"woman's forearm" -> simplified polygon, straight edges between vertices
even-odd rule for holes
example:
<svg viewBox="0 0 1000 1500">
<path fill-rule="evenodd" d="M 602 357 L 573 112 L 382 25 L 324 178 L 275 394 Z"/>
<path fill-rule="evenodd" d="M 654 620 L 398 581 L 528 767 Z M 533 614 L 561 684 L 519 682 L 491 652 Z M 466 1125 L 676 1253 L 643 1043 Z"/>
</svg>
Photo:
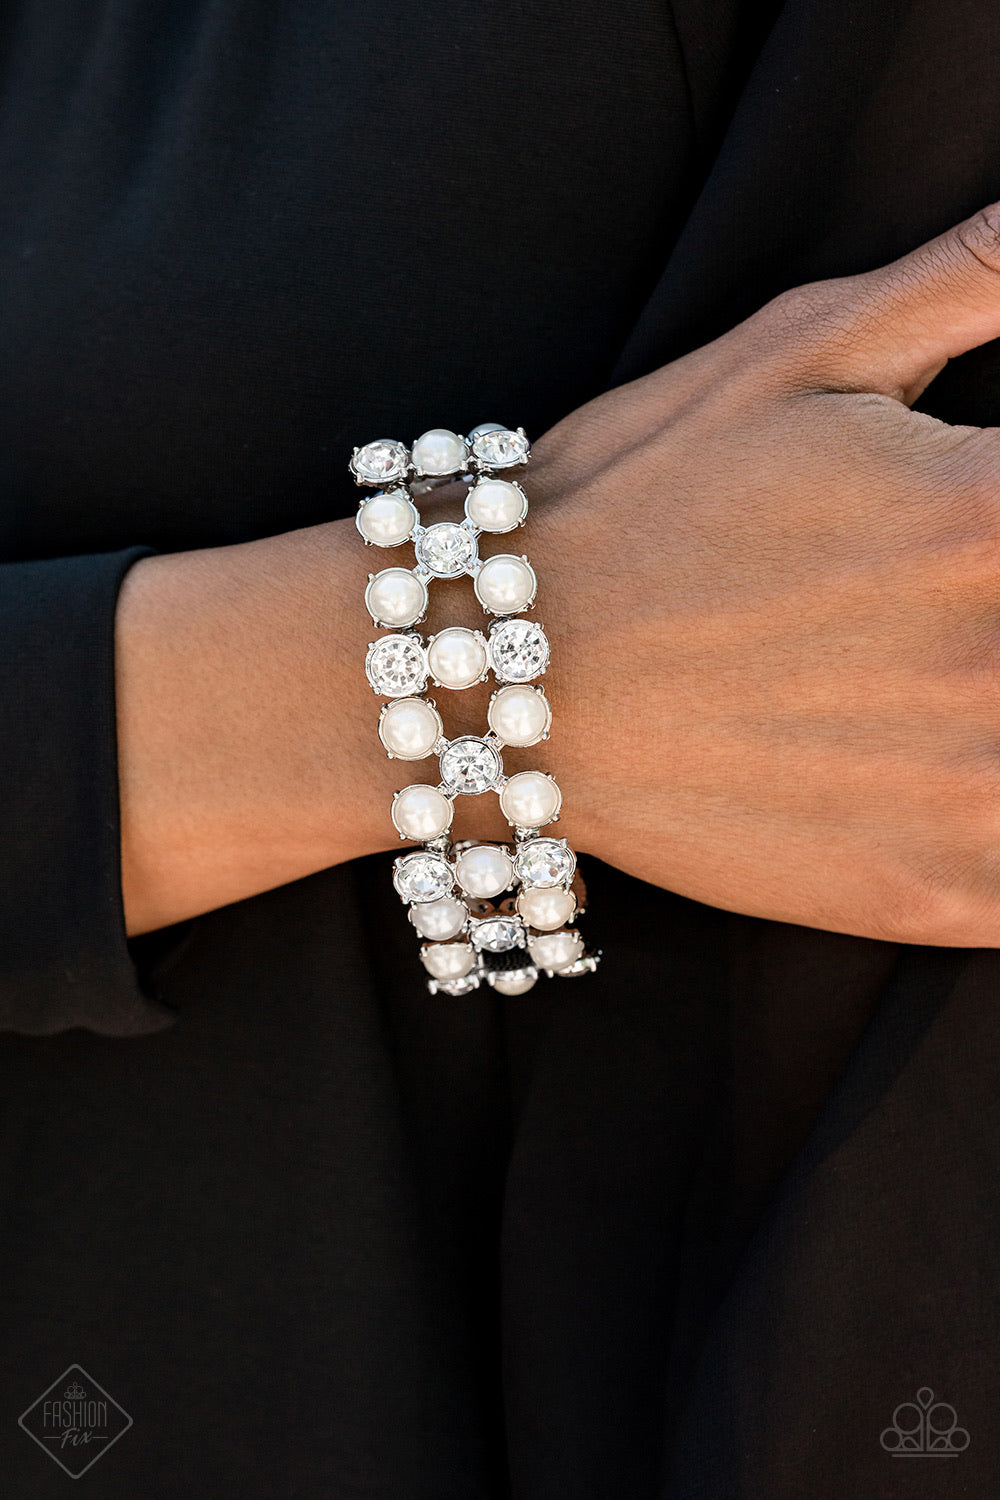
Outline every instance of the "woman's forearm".
<svg viewBox="0 0 1000 1500">
<path fill-rule="evenodd" d="M 338 862 L 387 847 L 385 808 L 398 777 L 369 732 L 378 708 L 358 666 L 368 637 L 361 599 L 366 563 L 352 522 L 340 521 L 248 544 L 154 557 L 138 562 L 126 578 L 119 602 L 116 641 L 123 884 L 127 927 L 132 934 L 148 931 L 282 884 Z"/>
</svg>

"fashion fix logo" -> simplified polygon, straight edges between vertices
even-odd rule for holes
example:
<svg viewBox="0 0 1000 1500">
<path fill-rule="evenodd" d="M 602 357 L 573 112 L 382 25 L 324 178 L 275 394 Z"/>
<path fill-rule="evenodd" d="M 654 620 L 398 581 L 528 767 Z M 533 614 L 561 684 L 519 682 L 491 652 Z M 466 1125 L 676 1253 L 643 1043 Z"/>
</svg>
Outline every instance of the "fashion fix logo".
<svg viewBox="0 0 1000 1500">
<path fill-rule="evenodd" d="M 104 1455 L 132 1425 L 132 1418 L 81 1366 L 73 1364 L 18 1418 L 20 1427 L 72 1478 L 78 1478 Z"/>
</svg>

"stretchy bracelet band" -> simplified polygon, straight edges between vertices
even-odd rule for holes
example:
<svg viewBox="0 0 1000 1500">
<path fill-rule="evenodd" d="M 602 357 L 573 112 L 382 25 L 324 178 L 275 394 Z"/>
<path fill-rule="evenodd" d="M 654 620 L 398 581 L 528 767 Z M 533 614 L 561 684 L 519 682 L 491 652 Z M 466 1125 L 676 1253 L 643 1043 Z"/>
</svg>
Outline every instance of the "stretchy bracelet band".
<svg viewBox="0 0 1000 1500">
<path fill-rule="evenodd" d="M 525 491 L 508 473 L 527 464 L 531 450 L 524 432 L 489 423 L 476 428 L 467 439 L 442 428 L 420 436 L 410 450 L 397 440 L 379 439 L 354 450 L 349 467 L 357 483 L 377 491 L 361 499 L 355 523 L 365 544 L 389 549 L 413 542 L 415 563 L 370 573 L 364 601 L 374 624 L 388 632 L 369 644 L 364 670 L 375 694 L 386 699 L 378 721 L 378 735 L 389 757 L 412 761 L 437 756 L 441 781 L 408 785 L 394 795 L 390 818 L 400 837 L 423 845 L 395 860 L 393 881 L 418 934 L 426 940 L 420 951 L 431 993 L 467 994 L 485 982 L 504 995 L 522 994 L 531 988 L 541 973 L 570 977 L 594 971 L 601 955 L 588 952 L 572 921 L 584 910 L 585 892 L 567 841 L 541 832 L 559 818 L 562 796 L 554 778 L 537 770 L 504 775 L 503 748 L 529 747 L 548 737 L 552 715 L 544 690 L 532 684 L 548 669 L 549 645 L 543 626 L 520 616 L 533 605 L 538 581 L 526 557 L 505 553 L 479 559 L 479 535 L 508 533 L 523 525 L 529 508 Z M 429 582 L 471 576 L 476 595 L 492 622 L 486 632 L 449 627 L 426 639 L 415 629 L 427 614 Z M 489 701 L 487 734 L 448 737 L 428 685 L 458 691 L 486 680 L 491 672 L 498 684 Z M 455 797 L 495 791 L 512 832 L 511 844 L 450 842 Z M 414 498 L 442 483 L 466 482 L 465 520 L 423 526 Z"/>
</svg>

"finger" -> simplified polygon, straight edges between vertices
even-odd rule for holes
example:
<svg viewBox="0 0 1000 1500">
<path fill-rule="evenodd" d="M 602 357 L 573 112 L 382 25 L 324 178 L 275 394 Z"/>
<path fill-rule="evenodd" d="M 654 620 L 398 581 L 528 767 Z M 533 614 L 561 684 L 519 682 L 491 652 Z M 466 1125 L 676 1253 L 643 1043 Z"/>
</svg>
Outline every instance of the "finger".
<svg viewBox="0 0 1000 1500">
<path fill-rule="evenodd" d="M 911 401 L 948 359 L 1000 336 L 1000 204 L 993 204 L 907 255 L 879 269 L 853 277 L 811 284 L 786 294 L 763 312 L 782 320 L 792 340 L 832 377 L 853 388 L 895 395 Z"/>
</svg>

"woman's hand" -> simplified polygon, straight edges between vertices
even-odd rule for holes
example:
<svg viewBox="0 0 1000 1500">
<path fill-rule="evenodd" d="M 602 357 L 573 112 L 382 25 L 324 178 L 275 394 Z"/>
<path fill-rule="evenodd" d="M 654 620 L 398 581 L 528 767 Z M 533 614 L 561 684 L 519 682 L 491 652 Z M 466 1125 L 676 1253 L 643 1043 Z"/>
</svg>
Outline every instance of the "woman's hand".
<svg viewBox="0 0 1000 1500">
<path fill-rule="evenodd" d="M 635 875 L 706 903 L 765 917 L 893 940 L 950 945 L 1000 945 L 1000 432 L 948 426 L 908 408 L 948 358 L 1000 334 L 1000 208 L 995 207 L 884 270 L 788 292 L 721 340 L 570 415 L 538 443 L 529 482 L 533 506 L 528 549 L 541 579 L 536 615 L 551 629 L 554 728 L 542 757 L 565 793 L 562 830 L 572 842 Z"/>
<path fill-rule="evenodd" d="M 1000 433 L 947 426 L 908 408 L 948 358 L 1000 334 L 1000 209 L 995 207 L 885 270 L 789 292 L 716 343 L 578 410 L 538 441 L 526 482 L 533 508 L 524 544 L 541 578 L 536 611 L 552 637 L 553 737 L 533 750 L 504 753 L 508 771 L 537 765 L 554 773 L 565 795 L 559 835 L 631 873 L 706 903 L 780 920 L 916 943 L 1000 945 Z M 259 542 L 141 561 L 125 580 L 118 620 L 118 695 L 125 904 L 130 932 L 146 931 L 375 850 L 397 847 L 387 813 L 392 791 L 410 780 L 435 780 L 433 763 L 387 762 L 374 735 L 378 711 L 361 669 L 370 628 L 360 603 L 370 560 L 351 520 Z M 468 586 L 434 589 L 428 630 L 483 621 Z M 456 836 L 505 837 L 494 797 L 459 799 Z M 486 690 L 441 696 L 447 733 L 483 732 Z M 446 495 L 420 507 L 429 515 L 456 502 Z"/>
</svg>

